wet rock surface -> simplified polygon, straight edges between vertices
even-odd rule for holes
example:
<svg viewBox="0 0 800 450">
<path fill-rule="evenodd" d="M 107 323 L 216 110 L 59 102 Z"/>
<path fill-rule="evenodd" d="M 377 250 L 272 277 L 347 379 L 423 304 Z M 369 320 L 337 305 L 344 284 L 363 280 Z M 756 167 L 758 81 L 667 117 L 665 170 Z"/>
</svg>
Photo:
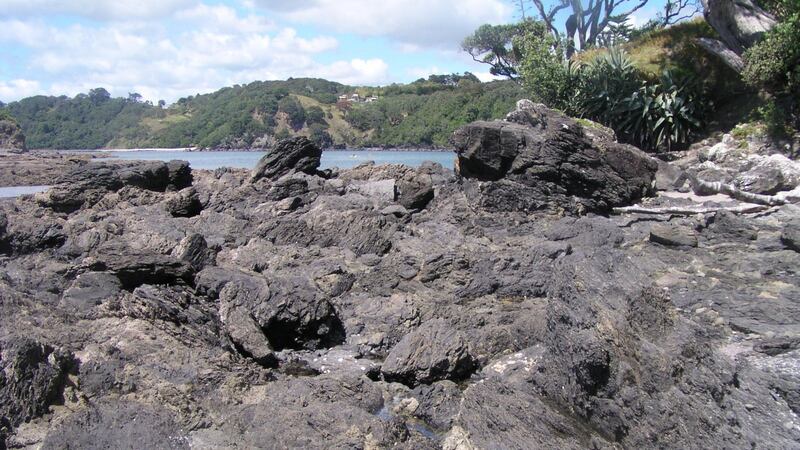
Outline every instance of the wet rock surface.
<svg viewBox="0 0 800 450">
<path fill-rule="evenodd" d="M 434 164 L 417 167 L 368 165 L 320 174 L 303 160 L 254 181 L 250 171 L 232 169 L 184 173 L 180 163 L 121 170 L 112 164 L 72 175 L 84 192 L 61 187 L 44 196 L 0 203 L 0 400 L 4 445 L 9 447 L 270 448 L 792 448 L 800 446 L 800 274 L 795 229 L 800 210 L 792 203 L 750 216 L 713 211 L 689 216 L 633 214 L 610 216 L 578 213 L 637 198 L 652 180 L 650 161 L 633 152 L 633 159 L 644 171 L 593 196 L 555 182 L 523 184 L 538 179 L 526 169 L 485 180 L 459 176 Z M 539 196 L 548 185 L 554 192 L 534 214 L 515 207 L 501 210 L 474 196 L 469 183 L 502 183 L 508 180 Z M 194 214 L 175 214 L 169 203 L 185 194 L 201 204 Z M 573 128 L 562 132 L 583 146 L 593 142 Z M 527 140 L 536 125 L 503 122 L 503 127 L 522 126 Z M 605 174 L 605 161 L 577 158 Z M 483 149 L 471 148 L 483 160 L 494 161 Z"/>
</svg>

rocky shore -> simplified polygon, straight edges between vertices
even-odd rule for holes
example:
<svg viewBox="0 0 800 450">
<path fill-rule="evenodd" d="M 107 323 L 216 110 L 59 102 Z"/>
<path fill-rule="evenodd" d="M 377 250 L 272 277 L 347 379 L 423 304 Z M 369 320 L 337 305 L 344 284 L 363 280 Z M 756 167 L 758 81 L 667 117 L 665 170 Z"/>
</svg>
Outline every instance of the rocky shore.
<svg viewBox="0 0 800 450">
<path fill-rule="evenodd" d="M 191 171 L 184 161 L 78 165 L 64 174 L 50 191 L 0 205 L 0 441 L 8 448 L 378 448 L 437 449 L 798 448 L 800 437 L 800 211 L 791 198 L 740 215 L 742 201 L 719 195 L 700 197 L 688 187 L 704 169 L 698 159 L 668 165 L 545 107 L 523 102 L 505 121 L 473 123 L 453 135 L 458 157 L 455 173 L 440 166 L 363 165 L 347 170 L 318 170 L 321 151 L 303 137 L 281 142 L 252 170 Z M 733 184 L 744 168 L 717 158 L 718 175 Z M 767 186 L 771 197 L 792 186 Z M 753 189 L 740 179 L 737 189 Z"/>
</svg>

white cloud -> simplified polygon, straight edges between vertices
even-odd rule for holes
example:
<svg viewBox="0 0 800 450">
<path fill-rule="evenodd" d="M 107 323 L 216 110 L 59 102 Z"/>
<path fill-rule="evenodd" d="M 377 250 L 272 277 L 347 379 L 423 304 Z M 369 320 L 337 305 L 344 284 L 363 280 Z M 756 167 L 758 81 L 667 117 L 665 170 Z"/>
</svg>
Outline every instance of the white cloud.
<svg viewBox="0 0 800 450">
<path fill-rule="evenodd" d="M 316 55 L 338 48 L 338 41 L 332 37 L 318 36 L 304 39 L 292 28 L 275 29 L 270 32 L 255 32 L 272 26 L 236 14 L 226 9 L 198 8 L 185 13 L 180 19 L 189 23 L 212 23 L 218 25 L 207 28 L 190 26 L 184 33 L 170 34 L 164 25 L 117 24 L 101 27 L 74 25 L 62 28 L 51 26 L 41 21 L 0 20 L 0 45 L 21 46 L 29 49 L 28 71 L 42 74 L 59 82 L 36 86 L 5 83 L 2 93 L 4 101 L 13 100 L 35 93 L 52 93 L 73 95 L 101 85 L 117 96 L 137 91 L 152 102 L 162 98 L 171 101 L 181 96 L 213 91 L 227 85 L 266 79 L 284 79 L 290 77 L 321 77 L 345 83 L 362 84 L 382 83 L 388 80 L 388 65 L 381 59 L 355 59 L 322 64 L 314 60 Z"/>
<path fill-rule="evenodd" d="M 430 75 L 437 74 L 444 74 L 445 71 L 436 66 L 430 67 L 416 67 L 408 69 L 407 72 L 410 76 L 416 79 L 423 78 L 427 79 Z"/>
<path fill-rule="evenodd" d="M 473 73 L 480 81 L 485 82 L 486 82 L 498 80 L 503 80 L 508 78 L 500 76 L 493 75 L 489 72 L 488 71 L 482 72 L 478 71 L 474 71 L 470 73 Z"/>
<path fill-rule="evenodd" d="M 305 76 L 313 76 L 325 78 L 352 85 L 369 85 L 382 84 L 387 82 L 389 77 L 389 67 L 387 63 L 381 59 L 371 59 L 367 60 L 359 59 L 355 59 L 348 61 L 339 61 L 326 66 L 315 67 L 312 72 Z"/>
<path fill-rule="evenodd" d="M 190 5 L 193 0 L 1 0 L 0 17 L 7 16 L 33 15 L 37 17 L 44 15 L 50 15 L 69 14 L 101 20 L 117 20 L 148 19 L 167 16 Z"/>
<path fill-rule="evenodd" d="M 353 0 L 307 0 L 288 2 L 281 0 L 255 0 L 258 4 L 267 9 L 275 12 L 292 21 L 321 25 L 337 31 L 372 36 L 386 36 L 405 44 L 448 47 L 455 46 L 466 36 L 483 23 L 500 23 L 508 20 L 512 11 L 512 6 L 502 0 L 462 0 L 455 2 L 448 0 L 391 0 L 375 1 Z"/>
<path fill-rule="evenodd" d="M 176 17 L 180 20 L 191 22 L 194 26 L 199 27 L 206 31 L 213 30 L 223 32 L 250 33 L 256 33 L 265 32 L 275 28 L 275 24 L 271 21 L 264 17 L 252 14 L 245 17 L 240 17 L 234 9 L 226 6 L 220 5 L 211 6 L 201 3 L 192 8 L 177 12 Z"/>
<path fill-rule="evenodd" d="M 0 100 L 6 102 L 34 95 L 41 93 L 41 88 L 39 82 L 34 80 L 18 79 L 7 81 L 0 81 Z"/>
</svg>

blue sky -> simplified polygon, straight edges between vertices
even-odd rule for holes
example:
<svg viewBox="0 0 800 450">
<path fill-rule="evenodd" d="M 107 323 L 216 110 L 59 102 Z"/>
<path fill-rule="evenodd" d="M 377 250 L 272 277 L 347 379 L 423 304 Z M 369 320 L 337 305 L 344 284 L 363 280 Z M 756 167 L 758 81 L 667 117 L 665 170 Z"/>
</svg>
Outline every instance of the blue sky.
<svg viewBox="0 0 800 450">
<path fill-rule="evenodd" d="M 35 94 L 72 95 L 102 86 L 118 97 L 134 91 L 155 102 L 160 99 L 171 102 L 183 96 L 214 91 L 224 86 L 260 80 L 313 76 L 355 85 L 385 85 L 394 82 L 408 82 L 433 73 L 470 72 L 489 80 L 487 66 L 475 63 L 459 49 L 459 41 L 482 23 L 507 23 L 516 17 L 514 2 L 509 0 L 67 0 L 0 0 L 0 101 L 7 102 Z M 656 0 L 633 19 L 644 23 L 664 0 Z"/>
</svg>

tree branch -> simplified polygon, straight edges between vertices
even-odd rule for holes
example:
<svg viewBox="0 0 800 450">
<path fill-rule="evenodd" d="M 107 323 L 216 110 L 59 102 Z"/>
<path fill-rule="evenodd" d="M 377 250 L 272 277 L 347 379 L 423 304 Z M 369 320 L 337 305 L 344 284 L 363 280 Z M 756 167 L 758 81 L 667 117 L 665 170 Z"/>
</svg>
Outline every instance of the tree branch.
<svg viewBox="0 0 800 450">
<path fill-rule="evenodd" d="M 718 40 L 707 38 L 699 38 L 697 41 L 699 45 L 709 52 L 721 58 L 725 64 L 732 68 L 735 72 L 740 73 L 743 71 L 745 63 L 741 56 L 736 53 L 725 44 Z"/>
</svg>

